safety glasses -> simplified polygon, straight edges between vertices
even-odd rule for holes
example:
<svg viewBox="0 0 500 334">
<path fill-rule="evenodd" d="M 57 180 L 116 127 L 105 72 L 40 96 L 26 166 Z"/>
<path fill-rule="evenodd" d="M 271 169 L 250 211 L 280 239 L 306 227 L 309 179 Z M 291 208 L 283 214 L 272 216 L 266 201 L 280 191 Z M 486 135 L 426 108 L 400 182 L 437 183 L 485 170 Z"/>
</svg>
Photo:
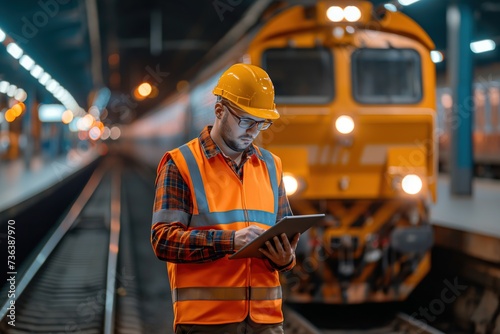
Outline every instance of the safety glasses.
<svg viewBox="0 0 500 334">
<path fill-rule="evenodd" d="M 224 104 L 223 104 L 227 109 L 233 117 L 234 116 L 237 120 L 238 118 L 238 126 L 244 129 L 250 129 L 256 126 L 259 131 L 268 129 L 273 123 L 271 120 L 256 121 L 250 118 L 242 117 L 241 117 L 234 113 L 228 105 Z"/>
</svg>

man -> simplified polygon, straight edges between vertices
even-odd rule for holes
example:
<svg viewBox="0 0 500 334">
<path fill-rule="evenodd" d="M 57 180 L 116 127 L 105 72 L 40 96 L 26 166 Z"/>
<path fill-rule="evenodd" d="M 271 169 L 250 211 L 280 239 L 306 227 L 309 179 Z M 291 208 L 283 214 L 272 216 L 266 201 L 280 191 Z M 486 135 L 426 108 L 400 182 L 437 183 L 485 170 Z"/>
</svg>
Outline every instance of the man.
<svg viewBox="0 0 500 334">
<path fill-rule="evenodd" d="M 174 329 L 176 333 L 283 333 L 283 317 L 279 271 L 290 270 L 295 264 L 295 250 L 299 237 L 298 233 L 290 242 L 284 234 L 266 243 L 267 249 L 260 248 L 265 257 L 232 260 L 227 257 L 244 246 L 284 216 L 292 215 L 282 180 L 281 160 L 271 153 L 252 144 L 259 132 L 268 128 L 279 115 L 275 107 L 273 85 L 267 73 L 259 67 L 245 64 L 235 64 L 222 74 L 213 92 L 217 96 L 214 125 L 206 127 L 197 138 L 182 146 L 165 154 L 158 167 L 151 241 L 156 256 L 167 263 L 174 309 Z"/>
</svg>

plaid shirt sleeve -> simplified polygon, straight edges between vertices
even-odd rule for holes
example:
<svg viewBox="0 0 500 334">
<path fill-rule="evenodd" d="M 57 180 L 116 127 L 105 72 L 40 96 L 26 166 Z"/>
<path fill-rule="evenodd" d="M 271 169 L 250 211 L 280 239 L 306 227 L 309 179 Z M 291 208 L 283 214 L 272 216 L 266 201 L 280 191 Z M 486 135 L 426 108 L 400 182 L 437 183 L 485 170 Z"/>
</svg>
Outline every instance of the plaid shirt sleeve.
<svg viewBox="0 0 500 334">
<path fill-rule="evenodd" d="M 178 263 L 195 263 L 212 261 L 223 257 L 229 253 L 233 253 L 234 231 L 214 230 L 194 230 L 188 231 L 186 226 L 180 222 L 172 221 L 174 222 L 154 222 L 152 226 L 151 235 L 151 242 L 156 255 L 160 259 L 164 261 Z M 168 159 L 166 164 L 159 170 L 156 185 L 156 191 L 153 211 L 157 212 L 161 210 L 173 210 L 182 211 L 192 216 L 193 206 L 190 190 L 172 159 Z"/>
</svg>

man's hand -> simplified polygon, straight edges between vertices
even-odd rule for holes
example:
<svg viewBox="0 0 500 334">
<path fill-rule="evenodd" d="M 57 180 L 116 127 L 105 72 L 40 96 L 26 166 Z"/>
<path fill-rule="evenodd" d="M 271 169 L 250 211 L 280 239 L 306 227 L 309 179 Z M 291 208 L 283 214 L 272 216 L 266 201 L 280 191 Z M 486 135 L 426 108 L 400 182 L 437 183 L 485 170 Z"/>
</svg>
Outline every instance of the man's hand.
<svg viewBox="0 0 500 334">
<path fill-rule="evenodd" d="M 278 267 L 286 266 L 292 262 L 299 239 L 301 233 L 297 233 L 294 237 L 291 243 L 289 241 L 285 233 L 284 233 L 280 235 L 280 239 L 277 235 L 271 240 L 274 242 L 268 241 L 266 242 L 267 250 L 262 248 L 258 249 Z"/>
<path fill-rule="evenodd" d="M 238 250 L 253 240 L 265 231 L 266 230 L 256 225 L 251 225 L 247 227 L 242 229 L 235 232 L 234 245 L 234 250 Z"/>
</svg>

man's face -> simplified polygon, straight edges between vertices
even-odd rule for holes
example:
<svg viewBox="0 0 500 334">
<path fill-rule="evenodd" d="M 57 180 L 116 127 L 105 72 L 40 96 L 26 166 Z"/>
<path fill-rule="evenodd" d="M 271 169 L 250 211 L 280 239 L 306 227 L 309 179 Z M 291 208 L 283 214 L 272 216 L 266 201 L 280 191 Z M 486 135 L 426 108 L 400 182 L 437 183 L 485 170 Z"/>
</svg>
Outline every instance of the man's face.
<svg viewBox="0 0 500 334">
<path fill-rule="evenodd" d="M 252 116 L 237 108 L 226 103 L 222 103 L 224 113 L 221 122 L 221 136 L 227 146 L 235 152 L 242 152 L 250 146 L 259 133 L 258 124 L 248 129 L 242 128 L 239 124 L 251 123 L 250 119 L 257 122 L 260 121 L 264 121 L 264 119 Z"/>
</svg>

